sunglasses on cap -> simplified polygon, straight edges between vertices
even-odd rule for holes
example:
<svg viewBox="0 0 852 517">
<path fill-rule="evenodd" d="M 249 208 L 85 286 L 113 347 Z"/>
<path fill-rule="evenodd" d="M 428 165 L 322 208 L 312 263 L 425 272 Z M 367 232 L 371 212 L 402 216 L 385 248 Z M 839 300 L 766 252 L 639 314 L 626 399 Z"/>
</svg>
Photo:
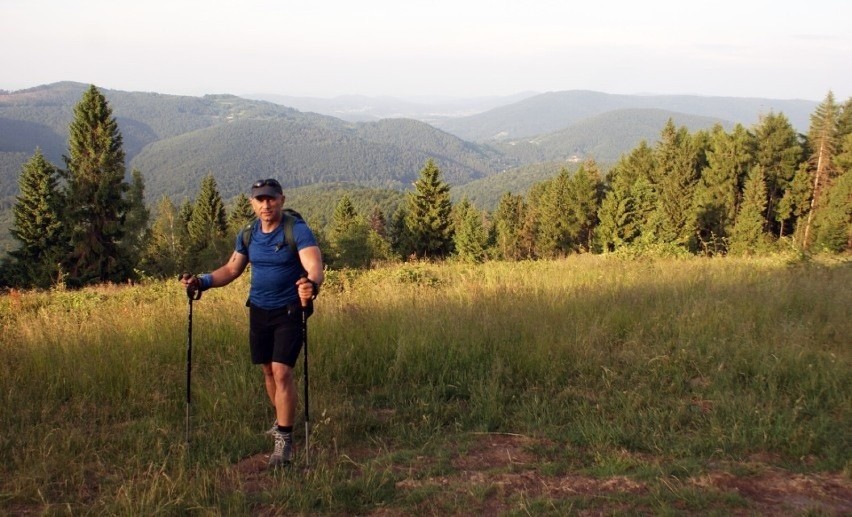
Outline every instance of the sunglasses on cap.
<svg viewBox="0 0 852 517">
<path fill-rule="evenodd" d="M 252 186 L 252 188 L 260 188 L 270 186 L 281 191 L 282 188 L 279 182 L 275 179 L 269 178 L 271 179 L 265 179 L 256 181 Z"/>
</svg>

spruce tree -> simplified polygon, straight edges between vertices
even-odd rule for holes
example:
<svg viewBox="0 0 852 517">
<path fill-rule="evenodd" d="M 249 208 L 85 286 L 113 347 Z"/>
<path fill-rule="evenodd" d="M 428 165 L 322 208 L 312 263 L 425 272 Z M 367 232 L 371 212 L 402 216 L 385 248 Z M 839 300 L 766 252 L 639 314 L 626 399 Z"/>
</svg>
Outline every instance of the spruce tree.
<svg viewBox="0 0 852 517">
<path fill-rule="evenodd" d="M 762 166 L 766 179 L 768 196 L 766 217 L 772 226 L 771 230 L 774 235 L 782 238 L 797 222 L 779 212 L 779 205 L 791 183 L 802 160 L 803 149 L 797 133 L 787 118 L 782 114 L 770 113 L 762 118 L 754 132 L 757 147 L 756 156 L 756 163 Z"/>
<path fill-rule="evenodd" d="M 379 206 L 374 206 L 368 218 L 368 223 L 372 231 L 373 231 L 383 239 L 387 237 L 387 221 L 385 215 Z"/>
<path fill-rule="evenodd" d="M 233 202 L 227 217 L 228 235 L 235 235 L 241 231 L 244 227 L 255 219 L 255 215 L 249 199 L 244 193 L 240 193 L 236 197 Z"/>
<path fill-rule="evenodd" d="M 456 226 L 453 239 L 456 254 L 462 262 L 477 263 L 485 260 L 488 234 L 483 223 L 483 216 L 465 197 L 455 208 Z"/>
<path fill-rule="evenodd" d="M 544 190 L 538 205 L 538 230 L 536 236 L 536 245 L 537 253 L 540 257 L 551 258 L 566 255 L 570 250 L 573 242 L 574 230 L 571 226 L 569 206 L 571 177 L 567 169 L 563 167 L 557 176 L 544 183 Z"/>
<path fill-rule="evenodd" d="M 514 195 L 509 191 L 502 195 L 494 215 L 494 225 L 496 233 L 496 253 L 505 260 L 517 260 L 521 258 L 521 250 L 520 237 L 524 216 L 525 207 L 522 195 Z"/>
<path fill-rule="evenodd" d="M 36 149 L 35 153 L 30 160 L 23 165 L 21 175 L 18 182 L 20 193 L 13 208 L 14 223 L 10 231 L 13 237 L 21 243 L 19 249 L 9 252 L 14 262 L 11 267 L 16 277 L 5 280 L 20 287 L 48 287 L 58 280 L 61 264 L 69 250 L 64 229 L 63 211 L 64 199 L 58 187 L 58 170 L 46 160 L 40 149 Z"/>
<path fill-rule="evenodd" d="M 134 169 L 131 173 L 132 180 L 126 196 L 127 204 L 127 210 L 124 222 L 124 237 L 120 243 L 123 258 L 127 261 L 127 271 L 134 272 L 133 276 L 146 246 L 149 233 L 149 227 L 150 212 L 145 203 L 144 192 L 145 188 L 144 180 L 140 171 Z"/>
<path fill-rule="evenodd" d="M 765 246 L 768 235 L 765 230 L 767 223 L 765 216 L 767 200 L 767 190 L 763 168 L 758 165 L 753 167 L 746 181 L 743 193 L 743 199 L 738 211 L 737 217 L 731 233 L 730 246 L 730 252 L 737 254 L 747 254 L 762 251 Z"/>
<path fill-rule="evenodd" d="M 661 133 L 661 139 L 655 151 L 655 161 L 657 165 L 653 176 L 658 198 L 657 210 L 655 216 L 655 239 L 657 243 L 671 244 L 688 249 L 693 247 L 697 223 L 693 204 L 698 175 L 697 167 L 699 153 L 686 128 L 677 129 L 670 118 Z"/>
<path fill-rule="evenodd" d="M 408 194 L 407 213 L 405 222 L 414 247 L 413 253 L 418 257 L 442 258 L 447 256 L 450 251 L 452 243 L 451 224 L 451 215 L 452 207 L 449 195 L 450 187 L 441 178 L 441 171 L 430 158 L 421 171 L 418 179 L 415 183 L 415 191 Z"/>
<path fill-rule="evenodd" d="M 594 161 L 590 160 L 582 165 L 569 181 L 568 221 L 571 238 L 575 250 L 591 251 L 595 229 L 598 223 L 597 214 L 602 194 L 602 186 L 599 169 Z"/>
<path fill-rule="evenodd" d="M 740 186 L 754 162 L 754 139 L 741 124 L 737 124 L 731 134 L 726 133 L 720 125 L 714 126 L 707 154 L 708 165 L 702 170 L 696 194 L 699 234 L 705 253 L 723 253 L 726 249 L 726 243 L 734 222 L 740 194 Z"/>
<path fill-rule="evenodd" d="M 628 155 L 621 158 L 608 175 L 608 187 L 604 193 L 598 213 L 599 224 L 596 235 L 597 248 L 606 251 L 613 251 L 629 244 L 639 237 L 642 227 L 646 225 L 649 214 L 653 210 L 654 204 L 644 199 L 643 193 L 651 190 L 650 179 L 655 168 L 653 151 L 644 140 Z"/>
<path fill-rule="evenodd" d="M 191 216 L 187 226 L 191 249 L 193 254 L 191 262 L 195 269 L 209 269 L 224 261 L 233 249 L 233 244 L 227 236 L 227 218 L 225 208 L 215 180 L 211 173 L 202 179 L 198 196 L 192 206 Z"/>
<path fill-rule="evenodd" d="M 371 249 L 369 241 L 370 230 L 365 220 L 356 211 L 348 195 L 344 194 L 336 206 L 329 235 L 331 242 L 330 265 L 337 267 L 347 267 L 356 268 L 369 266 L 372 259 Z"/>
<path fill-rule="evenodd" d="M 824 191 L 828 188 L 832 177 L 836 172 L 834 162 L 838 147 L 838 121 L 840 114 L 840 109 L 834 99 L 833 93 L 829 91 L 825 99 L 816 109 L 811 118 L 811 122 L 808 134 L 808 140 L 812 153 L 808 161 L 813 179 L 812 196 L 802 239 L 802 245 L 804 249 L 808 249 L 810 242 L 810 229 L 815 212 L 821 209 L 821 200 Z"/>
<path fill-rule="evenodd" d="M 823 251 L 838 253 L 852 249 L 852 170 L 847 170 L 832 182 L 831 186 L 825 193 L 825 202 L 813 220 L 814 248 Z"/>
<path fill-rule="evenodd" d="M 128 261 L 121 254 L 120 242 L 124 236 L 124 219 L 128 206 L 124 196 L 128 186 L 125 180 L 125 154 L 122 147 L 123 141 L 118 125 L 104 96 L 92 84 L 74 109 L 74 119 L 69 128 L 69 154 L 65 156 L 67 188 L 67 214 L 66 221 L 69 227 L 72 250 L 68 267 L 69 283 L 76 285 L 107 281 L 120 282 L 128 278 L 131 272 L 126 269 Z"/>
</svg>

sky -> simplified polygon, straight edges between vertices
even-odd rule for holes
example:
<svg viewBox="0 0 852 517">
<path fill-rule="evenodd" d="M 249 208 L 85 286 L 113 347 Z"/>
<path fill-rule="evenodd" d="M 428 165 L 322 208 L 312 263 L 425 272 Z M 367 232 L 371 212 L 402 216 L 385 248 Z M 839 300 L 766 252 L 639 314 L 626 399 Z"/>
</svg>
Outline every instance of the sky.
<svg viewBox="0 0 852 517">
<path fill-rule="evenodd" d="M 524 92 L 591 90 L 615 94 L 669 94 L 823 100 L 830 89 L 841 103 L 852 95 L 852 0 L 716 0 L 707 3 L 688 0 L 240 0 L 0 0 L 0 89 L 12 91 L 60 81 L 76 81 L 108 89 L 197 96 L 224 93 L 239 95 L 272 94 L 328 98 L 343 95 L 391 96 L 405 98 L 461 98 L 503 96 Z"/>
</svg>

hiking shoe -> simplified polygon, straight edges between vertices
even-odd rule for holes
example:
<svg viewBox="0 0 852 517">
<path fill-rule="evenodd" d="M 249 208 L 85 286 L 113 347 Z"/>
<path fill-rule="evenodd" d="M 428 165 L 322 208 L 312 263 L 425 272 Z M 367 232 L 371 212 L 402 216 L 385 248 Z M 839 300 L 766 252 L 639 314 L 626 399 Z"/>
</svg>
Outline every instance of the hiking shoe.
<svg viewBox="0 0 852 517">
<path fill-rule="evenodd" d="M 276 435 L 275 434 L 278 430 L 278 425 L 277 418 L 273 423 L 272 427 L 265 431 L 265 434 L 272 436 Z"/>
<path fill-rule="evenodd" d="M 274 450 L 269 459 L 269 467 L 273 468 L 281 466 L 286 466 L 291 463 L 293 451 L 292 448 L 292 433 L 287 433 L 281 432 L 276 429 L 273 435 L 275 441 Z"/>
</svg>

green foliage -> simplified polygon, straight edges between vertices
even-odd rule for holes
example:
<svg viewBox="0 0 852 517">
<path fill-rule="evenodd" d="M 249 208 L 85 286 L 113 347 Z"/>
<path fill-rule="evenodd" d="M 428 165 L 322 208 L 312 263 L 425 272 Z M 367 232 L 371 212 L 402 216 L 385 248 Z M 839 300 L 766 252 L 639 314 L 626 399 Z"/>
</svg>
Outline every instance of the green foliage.
<svg viewBox="0 0 852 517">
<path fill-rule="evenodd" d="M 762 166 L 756 165 L 751 171 L 746 182 L 743 197 L 731 235 L 730 246 L 730 252 L 738 254 L 746 254 L 764 251 L 768 237 L 765 230 L 767 222 L 765 218 L 767 192 L 765 178 Z"/>
<path fill-rule="evenodd" d="M 189 270 L 188 254 L 190 246 L 186 223 L 181 217 L 170 198 L 163 196 L 158 204 L 156 211 L 156 217 L 153 223 L 148 241 L 140 263 L 140 268 L 145 275 L 160 278 L 173 278 L 177 275 Z"/>
<path fill-rule="evenodd" d="M 255 214 L 249 199 L 244 193 L 241 193 L 233 200 L 231 208 L 228 212 L 227 218 L 228 234 L 235 235 L 249 223 L 255 219 Z"/>
<path fill-rule="evenodd" d="M 405 220 L 405 225 L 412 240 L 413 248 L 406 251 L 414 253 L 418 257 L 442 258 L 449 254 L 452 241 L 451 213 L 452 207 L 449 197 L 449 186 L 441 179 L 441 171 L 430 158 L 421 170 L 419 178 L 415 184 L 415 191 L 408 194 L 408 208 Z"/>
<path fill-rule="evenodd" d="M 814 218 L 814 245 L 817 250 L 839 253 L 852 249 L 852 170 L 847 170 L 834 180 L 825 195 L 826 199 L 824 204 Z"/>
<path fill-rule="evenodd" d="M 192 211 L 190 219 L 187 225 L 191 254 L 190 270 L 196 271 L 213 269 L 225 261 L 233 250 L 233 236 L 228 234 L 227 216 L 224 204 L 219 193 L 216 181 L 212 174 L 208 174 L 202 181 L 198 196 L 192 206 Z"/>
<path fill-rule="evenodd" d="M 9 285 L 46 288 L 57 281 L 57 276 L 66 255 L 69 251 L 63 218 L 64 198 L 58 186 L 58 172 L 52 164 L 48 163 L 39 149 L 23 167 L 19 182 L 20 194 L 14 207 L 14 226 L 11 231 L 14 238 L 19 241 L 20 247 L 9 254 L 14 262 L 5 266 L 16 273 L 0 280 Z"/>
<path fill-rule="evenodd" d="M 74 119 L 69 128 L 69 153 L 66 158 L 67 202 L 66 223 L 69 228 L 72 251 L 68 264 L 69 284 L 78 285 L 108 281 L 120 282 L 130 277 L 127 257 L 122 256 L 121 242 L 125 234 L 124 219 L 129 204 L 124 196 L 129 187 L 125 181 L 125 156 L 122 137 L 110 106 L 101 92 L 92 84 L 74 109 Z"/>
<path fill-rule="evenodd" d="M 461 261 L 472 263 L 483 262 L 486 258 L 486 252 L 488 240 L 488 234 L 483 221 L 483 216 L 466 198 L 454 208 L 455 230 L 453 234 L 453 242 L 456 254 Z"/>
</svg>

